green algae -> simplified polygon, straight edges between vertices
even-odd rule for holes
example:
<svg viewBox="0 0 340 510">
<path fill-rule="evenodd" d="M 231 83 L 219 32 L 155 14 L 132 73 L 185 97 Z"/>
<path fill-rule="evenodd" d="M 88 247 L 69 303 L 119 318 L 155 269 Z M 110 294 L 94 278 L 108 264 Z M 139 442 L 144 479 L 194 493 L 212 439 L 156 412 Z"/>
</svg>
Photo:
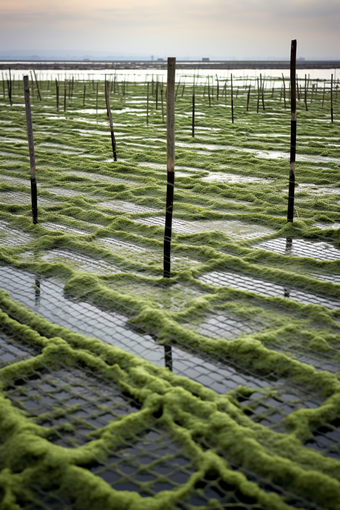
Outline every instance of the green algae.
<svg viewBox="0 0 340 510">
<path fill-rule="evenodd" d="M 290 508 L 279 495 L 266 492 L 230 466 L 232 462 L 328 509 L 340 508 L 339 463 L 301 445 L 319 425 L 332 422 L 339 416 L 339 377 L 293 359 L 297 342 L 303 352 L 324 352 L 337 363 L 340 339 L 339 312 L 316 305 L 305 305 L 277 297 L 263 297 L 227 287 L 213 287 L 196 280 L 205 272 L 222 269 L 338 298 L 340 285 L 315 279 L 311 274 L 340 274 L 339 260 L 327 261 L 281 255 L 254 248 L 254 240 L 241 237 L 237 241 L 226 232 L 174 233 L 173 254 L 184 262 L 174 263 L 171 281 L 162 280 L 161 248 L 164 228 L 133 221 L 153 214 L 120 212 L 97 205 L 101 199 L 120 200 L 163 209 L 165 193 L 165 148 L 128 145 L 128 136 L 142 136 L 148 144 L 165 133 L 160 111 L 153 110 L 148 128 L 141 126 L 140 117 L 121 112 L 118 119 L 127 125 L 121 128 L 127 137 L 118 138 L 118 155 L 126 161 L 114 163 L 48 151 L 44 144 L 58 144 L 63 149 L 110 159 L 110 140 L 85 137 L 73 130 L 74 125 L 91 131 L 91 115 L 82 111 L 83 121 L 77 120 L 83 99 L 76 93 L 65 119 L 48 120 L 40 104 L 33 100 L 37 162 L 39 197 L 56 198 L 47 188 L 51 186 L 76 192 L 78 197 L 58 195 L 58 203 L 39 206 L 39 224 L 33 227 L 28 204 L 2 204 L 0 219 L 34 237 L 22 246 L 0 247 L 0 261 L 38 274 L 61 278 L 67 292 L 126 314 L 132 323 L 155 335 L 159 344 L 180 345 L 182 349 L 230 362 L 259 376 L 270 374 L 321 396 L 322 402 L 318 408 L 294 410 L 286 419 L 287 432 L 282 435 L 256 423 L 239 407 L 238 394 L 249 395 L 254 391 L 247 387 L 221 396 L 186 377 L 180 377 L 96 339 L 88 339 L 52 324 L 12 301 L 1 291 L 1 324 L 43 351 L 32 359 L 6 366 L 0 372 L 3 390 L 19 378 L 48 368 L 54 371 L 64 365 L 72 367 L 80 363 L 109 382 L 114 382 L 140 402 L 142 410 L 113 422 L 93 433 L 98 441 L 69 450 L 50 443 L 48 431 L 11 405 L 8 399 L 2 399 L 0 427 L 5 441 L 0 447 L 4 464 L 0 479 L 4 497 L 0 508 L 18 509 L 17 501 L 30 495 L 32 482 L 39 479 L 42 487 L 58 486 L 80 508 L 176 508 L 179 499 L 190 492 L 204 476 L 214 476 L 265 508 Z M 241 109 L 247 99 L 240 95 L 235 101 L 236 123 L 232 125 L 217 102 L 209 108 L 204 97 L 202 107 L 206 117 L 199 118 L 199 126 L 219 129 L 212 136 L 201 135 L 191 144 L 187 115 L 177 116 L 177 140 L 191 145 L 177 149 L 175 164 L 200 167 L 198 174 L 176 180 L 175 217 L 187 221 L 241 221 L 253 228 L 267 227 L 276 233 L 256 238 L 256 242 L 279 237 L 325 241 L 339 248 L 339 230 L 313 228 L 315 221 L 335 222 L 340 219 L 336 195 L 310 196 L 307 190 L 297 194 L 296 209 L 298 221 L 286 226 L 287 161 L 268 160 L 235 149 L 250 148 L 262 151 L 289 149 L 286 139 L 254 140 L 252 133 L 289 133 L 282 121 L 267 117 L 283 108 L 278 99 L 259 114 Z M 107 452 L 149 427 L 165 427 L 194 462 L 196 471 L 184 485 L 146 499 L 135 493 L 116 491 L 86 468 L 96 459 L 106 459 Z M 264 329 L 229 341 L 205 337 L 184 324 L 200 325 L 208 315 L 222 312 L 242 319 L 256 316 Z M 338 164 L 322 160 L 323 156 L 338 157 L 338 149 L 315 141 L 303 145 L 303 154 L 319 156 L 324 168 L 321 174 L 312 163 L 297 160 L 297 182 L 337 187 Z M 340 127 L 330 125 L 317 101 L 313 101 L 308 113 L 298 104 L 300 135 L 338 138 Z M 117 274 L 87 274 L 64 259 L 43 260 L 43 253 L 52 253 L 54 249 L 63 249 L 117 266 Z M 27 149 L 19 140 L 23 133 L 12 134 L 17 143 L 2 142 L 3 150 L 23 159 L 23 163 L 5 162 L 3 173 L 28 178 Z M 227 164 L 227 172 L 271 180 L 267 183 L 209 183 L 201 180 L 207 170 L 219 172 Z M 25 128 L 23 111 L 14 105 L 10 111 L 1 99 L 2 118 Z M 122 248 L 110 249 L 101 242 L 108 236 L 147 250 L 136 255 Z M 43 223 L 54 222 L 63 226 L 90 230 L 86 237 L 67 232 L 46 230 Z M 180 115 L 189 110 L 190 96 L 177 98 L 176 109 Z M 227 145 L 231 149 L 197 152 L 196 144 Z M 29 192 L 28 187 L 2 184 L 1 192 Z M 128 95 L 145 94 L 141 85 L 130 84 Z M 136 162 L 160 163 L 160 169 L 140 167 Z M 125 98 L 114 94 L 115 108 L 122 108 Z M 88 102 L 94 107 L 96 98 L 90 92 Z M 6 125 L 0 125 L 0 134 L 6 136 Z M 231 207 L 231 200 L 248 201 Z M 268 382 L 267 394 L 276 395 Z M 115 178 L 126 179 L 125 183 L 114 182 Z M 72 174 L 81 171 L 90 177 Z M 315 125 L 314 117 L 324 119 Z M 271 349 L 279 346 L 282 352 Z"/>
</svg>

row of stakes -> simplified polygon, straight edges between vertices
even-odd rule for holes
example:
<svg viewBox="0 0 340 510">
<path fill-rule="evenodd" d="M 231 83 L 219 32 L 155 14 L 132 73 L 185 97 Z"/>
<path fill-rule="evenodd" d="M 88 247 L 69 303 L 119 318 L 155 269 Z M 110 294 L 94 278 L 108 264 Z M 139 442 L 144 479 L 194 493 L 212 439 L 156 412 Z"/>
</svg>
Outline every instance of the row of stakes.
<svg viewBox="0 0 340 510">
<path fill-rule="evenodd" d="M 165 222 L 163 276 L 167 278 L 171 277 L 171 248 L 173 207 L 175 180 L 175 171 L 174 167 L 175 155 L 175 80 L 176 58 L 169 57 L 167 63 L 167 179 L 166 208 Z M 287 222 L 293 222 L 294 210 L 295 176 L 296 132 L 296 55 L 297 41 L 292 39 L 291 44 L 290 73 L 291 95 L 291 134 L 288 205 Z M 29 80 L 29 76 L 24 76 L 24 87 L 27 128 L 31 174 L 31 198 L 33 223 L 37 225 L 38 221 L 37 189 L 35 156 L 30 99 Z M 109 99 L 109 82 L 105 80 L 105 91 L 107 114 L 109 118 L 113 157 L 114 161 L 117 161 L 116 143 Z M 193 94 L 193 105 L 195 98 Z"/>
</svg>

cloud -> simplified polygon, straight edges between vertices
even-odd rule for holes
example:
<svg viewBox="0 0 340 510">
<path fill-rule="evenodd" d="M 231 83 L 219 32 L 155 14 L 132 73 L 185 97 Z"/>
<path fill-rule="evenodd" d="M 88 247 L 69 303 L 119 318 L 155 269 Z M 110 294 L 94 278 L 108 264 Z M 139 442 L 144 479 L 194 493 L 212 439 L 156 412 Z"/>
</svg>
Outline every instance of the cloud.
<svg viewBox="0 0 340 510">
<path fill-rule="evenodd" d="M 154 53 L 162 51 L 185 54 L 198 54 L 202 53 L 218 55 L 232 54 L 240 57 L 253 54 L 265 56 L 269 54 L 288 55 L 290 39 L 298 38 L 298 47 L 308 47 L 310 51 L 303 50 L 303 55 L 330 56 L 330 47 L 335 55 L 340 47 L 338 27 L 340 23 L 340 2 L 333 0 L 316 1 L 310 0 L 146 0 L 142 3 L 138 0 L 95 0 L 58 0 L 32 0 L 28 9 L 27 0 L 1 0 L 0 11 L 0 44 L 4 48 L 27 46 L 27 40 L 36 47 L 68 47 L 76 49 L 84 47 L 101 50 L 109 47 L 122 48 L 126 51 Z"/>
</svg>

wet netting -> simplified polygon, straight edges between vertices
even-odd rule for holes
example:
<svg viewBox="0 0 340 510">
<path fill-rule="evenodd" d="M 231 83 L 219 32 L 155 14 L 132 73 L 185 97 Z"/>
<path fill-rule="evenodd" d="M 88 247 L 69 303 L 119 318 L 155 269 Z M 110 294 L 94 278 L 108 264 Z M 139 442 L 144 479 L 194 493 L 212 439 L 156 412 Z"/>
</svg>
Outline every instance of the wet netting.
<svg viewBox="0 0 340 510">
<path fill-rule="evenodd" d="M 289 88 L 276 80 L 264 80 L 261 91 L 255 88 L 256 80 L 233 84 L 234 123 L 231 118 L 230 81 L 196 79 L 195 137 L 192 132 L 192 87 L 184 77 L 176 86 L 176 172 L 170 278 L 163 278 L 163 251 L 166 173 L 165 85 L 149 76 L 148 82 L 128 81 L 108 75 L 118 161 L 113 161 L 103 82 L 75 79 L 59 83 L 59 107 L 57 111 L 55 82 L 40 79 L 30 85 L 38 190 L 38 223 L 33 225 L 30 202 L 30 173 L 22 79 L 11 75 L 11 81 L 4 80 L 0 105 L 0 471 L 0 508 L 8 510 L 101 509 L 232 509 L 237 510 L 340 509 L 340 258 L 339 111 L 338 83 L 332 84 L 333 123 L 330 116 L 330 82 L 298 82 L 298 119 L 295 221 L 287 224 L 290 125 Z"/>
</svg>

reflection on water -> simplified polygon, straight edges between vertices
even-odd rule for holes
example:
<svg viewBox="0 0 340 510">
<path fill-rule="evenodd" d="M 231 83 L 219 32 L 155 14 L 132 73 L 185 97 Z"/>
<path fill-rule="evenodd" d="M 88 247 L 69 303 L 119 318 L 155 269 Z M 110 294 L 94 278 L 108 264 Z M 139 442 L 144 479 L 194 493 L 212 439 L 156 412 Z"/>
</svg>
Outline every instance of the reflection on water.
<svg viewBox="0 0 340 510">
<path fill-rule="evenodd" d="M 52 323 L 89 337 L 94 337 L 110 345 L 116 346 L 130 353 L 161 367 L 166 367 L 177 375 L 184 376 L 205 386 L 218 393 L 223 394 L 236 388 L 240 384 L 256 388 L 262 388 L 268 386 L 268 380 L 256 376 L 245 371 L 240 372 L 238 368 L 228 364 L 211 359 L 199 352 L 186 351 L 187 346 L 179 345 L 175 347 L 158 345 L 156 336 L 132 327 L 127 321 L 127 317 L 121 313 L 103 306 L 99 307 L 83 299 L 79 299 L 65 291 L 62 284 L 55 280 L 40 277 L 22 270 L 0 265 L 0 276 L 1 288 L 9 293 L 11 298 L 19 302 Z"/>
<path fill-rule="evenodd" d="M 164 346 L 165 362 L 165 367 L 172 371 L 173 367 L 172 352 L 172 348 L 170 345 L 166 345 Z"/>
<path fill-rule="evenodd" d="M 290 238 L 286 238 L 286 243 L 285 254 L 287 255 L 291 255 L 292 251 L 292 239 Z"/>
<path fill-rule="evenodd" d="M 35 306 L 38 307 L 40 306 L 40 285 L 41 277 L 39 276 L 38 275 L 35 279 Z"/>
<path fill-rule="evenodd" d="M 61 80 L 74 78 L 76 81 L 89 80 L 98 80 L 103 81 L 106 79 L 110 81 L 114 79 L 118 82 L 129 81 L 144 84 L 145 80 L 151 81 L 152 76 L 154 80 L 158 77 L 160 81 L 166 81 L 167 74 L 167 70 L 154 68 L 146 69 L 141 68 L 141 62 L 133 62 L 134 69 L 116 69 L 112 70 L 106 69 L 98 70 L 90 69 L 86 70 L 68 69 L 59 70 L 49 69 L 45 69 L 41 72 L 37 71 L 36 73 L 38 80 Z M 280 78 L 280 80 L 271 81 L 271 87 L 281 88 L 282 84 L 282 71 L 286 80 L 289 81 L 289 69 L 242 69 L 207 69 L 201 68 L 198 73 L 191 69 L 176 69 L 176 79 L 187 85 L 192 84 L 194 75 L 195 75 L 195 85 L 205 85 L 208 76 L 211 77 L 218 72 L 218 80 L 230 79 L 231 72 L 237 85 L 249 85 L 249 79 L 255 80 L 262 74 L 262 79 Z M 296 73 L 298 79 L 304 79 L 306 73 L 311 80 L 318 79 L 330 79 L 330 69 L 297 69 Z M 21 81 L 22 77 L 32 71 L 36 64 L 32 62 L 32 69 L 17 71 L 18 77 Z M 78 62 L 74 60 L 74 68 Z M 31 63 L 29 61 L 25 61 L 26 65 Z M 8 60 L 8 67 L 12 63 Z M 199 64 L 203 64 L 200 60 Z"/>
</svg>

